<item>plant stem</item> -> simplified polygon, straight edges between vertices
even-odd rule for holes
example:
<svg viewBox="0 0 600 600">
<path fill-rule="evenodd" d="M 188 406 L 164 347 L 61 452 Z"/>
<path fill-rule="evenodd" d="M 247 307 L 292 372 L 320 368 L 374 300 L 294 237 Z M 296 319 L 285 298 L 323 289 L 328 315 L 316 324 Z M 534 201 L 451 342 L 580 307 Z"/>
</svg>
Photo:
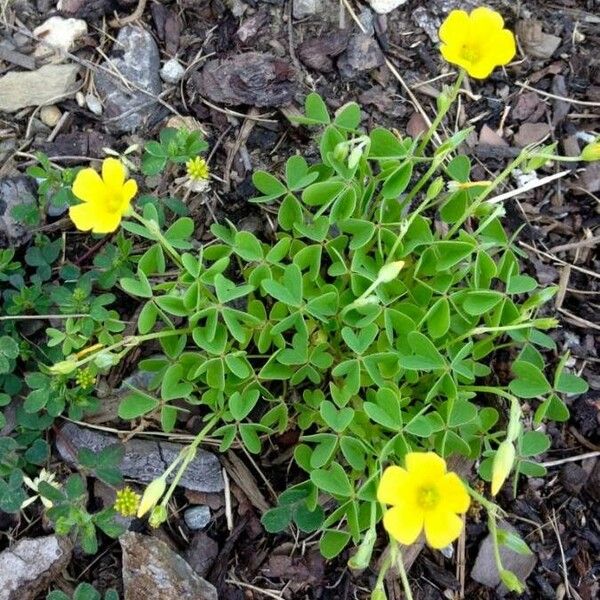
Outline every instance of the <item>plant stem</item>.
<svg viewBox="0 0 600 600">
<path fill-rule="evenodd" d="M 200 444 L 210 432 L 219 419 L 221 414 L 214 414 L 207 424 L 205 426 L 196 436 L 189 446 L 181 452 L 185 454 L 185 456 L 175 476 L 161 502 L 162 505 L 166 507 L 171 497 L 181 478 L 196 454 L 197 449 Z"/>
<path fill-rule="evenodd" d="M 147 220 L 133 210 L 130 216 L 131 216 L 143 225 L 151 236 L 162 245 L 165 250 L 173 260 L 179 267 L 183 268 L 182 260 L 180 255 L 165 237 L 156 222 Z"/>
<path fill-rule="evenodd" d="M 417 155 L 421 155 L 444 118 L 455 101 L 460 91 L 460 88 L 464 79 L 465 73 L 464 69 L 460 69 L 458 76 L 452 87 L 450 88 L 445 106 L 438 109 L 438 113 L 432 124 L 421 141 L 417 149 Z"/>
<path fill-rule="evenodd" d="M 413 597 L 406 570 L 404 565 L 403 558 L 397 543 L 395 541 L 391 541 L 391 545 L 390 550 L 392 557 L 392 562 L 395 563 L 398 570 L 406 597 L 406 600 L 413 600 Z"/>
<path fill-rule="evenodd" d="M 192 328 L 186 328 L 164 330 L 143 335 L 136 335 L 128 336 L 117 342 L 109 346 L 99 348 L 98 351 L 80 360 L 75 363 L 76 369 L 91 361 L 97 354 L 105 352 L 111 352 L 120 348 L 125 347 L 133 348 L 146 341 L 168 337 L 175 335 L 182 335 L 191 333 Z"/>
<path fill-rule="evenodd" d="M 502 183 L 512 174 L 514 170 L 524 162 L 529 156 L 529 152 L 523 151 L 492 181 L 491 185 L 487 186 L 473 201 L 459 220 L 451 227 L 446 236 L 446 239 L 451 239 L 469 217 L 473 215 L 486 198 Z"/>
</svg>

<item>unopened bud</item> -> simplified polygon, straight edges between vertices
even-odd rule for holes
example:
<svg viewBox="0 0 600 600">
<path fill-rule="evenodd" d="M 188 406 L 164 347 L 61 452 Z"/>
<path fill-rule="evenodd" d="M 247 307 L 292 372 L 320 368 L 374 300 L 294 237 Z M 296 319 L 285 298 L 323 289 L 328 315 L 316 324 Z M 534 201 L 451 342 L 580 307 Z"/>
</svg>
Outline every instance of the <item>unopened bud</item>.
<svg viewBox="0 0 600 600">
<path fill-rule="evenodd" d="M 164 477 L 161 477 L 151 482 L 146 488 L 144 492 L 137 511 L 137 517 L 140 518 L 156 506 L 166 489 L 166 481 Z"/>
<path fill-rule="evenodd" d="M 497 450 L 493 460 L 491 491 L 494 496 L 498 493 L 511 471 L 514 463 L 515 455 L 515 448 L 512 442 L 505 440 L 500 445 Z"/>
<path fill-rule="evenodd" d="M 377 278 L 380 283 L 388 283 L 392 281 L 397 278 L 405 263 L 404 261 L 395 261 L 385 265 L 380 269 Z"/>
</svg>

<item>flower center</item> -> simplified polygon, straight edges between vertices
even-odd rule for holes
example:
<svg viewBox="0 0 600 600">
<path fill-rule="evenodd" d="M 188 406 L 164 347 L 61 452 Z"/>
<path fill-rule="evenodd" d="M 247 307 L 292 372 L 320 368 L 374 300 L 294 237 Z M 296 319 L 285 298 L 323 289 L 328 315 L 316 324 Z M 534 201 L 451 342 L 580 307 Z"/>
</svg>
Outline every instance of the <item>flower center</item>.
<svg viewBox="0 0 600 600">
<path fill-rule="evenodd" d="M 439 500 L 439 496 L 438 491 L 433 487 L 425 486 L 418 489 L 417 499 L 420 506 L 424 509 L 432 509 L 437 505 Z"/>
<path fill-rule="evenodd" d="M 122 199 L 120 193 L 113 192 L 108 195 L 107 202 L 107 208 L 109 212 L 116 212 L 120 210 L 122 203 Z"/>
<path fill-rule="evenodd" d="M 463 44 L 461 48 L 461 55 L 464 59 L 473 64 L 479 61 L 481 54 L 480 49 L 475 46 L 471 44 Z"/>
</svg>

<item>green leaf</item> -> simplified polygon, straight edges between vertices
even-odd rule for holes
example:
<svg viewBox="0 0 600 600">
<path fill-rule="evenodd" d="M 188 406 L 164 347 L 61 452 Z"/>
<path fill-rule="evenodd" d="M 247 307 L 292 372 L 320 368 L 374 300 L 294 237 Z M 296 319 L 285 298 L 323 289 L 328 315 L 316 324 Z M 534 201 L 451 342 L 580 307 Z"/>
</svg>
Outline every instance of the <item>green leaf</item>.
<svg viewBox="0 0 600 600">
<path fill-rule="evenodd" d="M 252 181 L 257 190 L 264 195 L 252 199 L 253 202 L 260 203 L 270 202 L 282 196 L 287 193 L 287 188 L 274 176 L 264 171 L 255 171 L 252 177 Z"/>
<path fill-rule="evenodd" d="M 138 269 L 138 277 L 137 279 L 125 277 L 120 279 L 120 284 L 124 291 L 130 295 L 145 298 L 152 298 L 152 289 L 148 280 L 144 272 Z"/>
<path fill-rule="evenodd" d="M 261 522 L 265 529 L 269 533 L 278 533 L 285 530 L 291 524 L 293 512 L 291 508 L 287 506 L 279 506 L 266 511 L 261 518 Z"/>
<path fill-rule="evenodd" d="M 433 343 L 424 335 L 416 331 L 411 331 L 407 337 L 409 345 L 413 352 L 413 356 L 403 356 L 399 359 L 401 367 L 412 370 L 433 370 L 445 368 L 446 362 Z"/>
<path fill-rule="evenodd" d="M 320 551 L 324 558 L 330 560 L 334 558 L 340 554 L 349 542 L 351 538 L 350 534 L 344 531 L 336 530 L 326 530 L 320 540 L 319 545 Z"/>
<path fill-rule="evenodd" d="M 351 497 L 354 491 L 353 487 L 343 467 L 338 463 L 334 463 L 327 469 L 316 469 L 310 475 L 311 481 L 320 489 L 333 495 L 345 497 Z"/>
<path fill-rule="evenodd" d="M 511 294 L 511 295 L 531 292 L 537 288 L 537 281 L 533 278 L 529 276 L 523 275 L 514 275 L 509 278 L 506 290 L 507 294 Z"/>
<path fill-rule="evenodd" d="M 305 100 L 305 110 L 306 118 L 311 122 L 317 124 L 322 124 L 326 125 L 330 123 L 330 117 L 325 103 L 319 94 L 313 92 L 313 93 L 308 94 Z"/>
<path fill-rule="evenodd" d="M 512 366 L 512 371 L 518 376 L 509 383 L 509 388 L 512 393 L 522 398 L 533 398 L 543 395 L 552 391 L 552 388 L 540 369 L 532 364 L 524 361 L 515 361 Z"/>
<path fill-rule="evenodd" d="M 139 417 L 155 410 L 159 405 L 159 400 L 143 392 L 138 390 L 124 397 L 119 406 L 118 411 L 118 415 L 121 419 L 130 420 Z"/>
<path fill-rule="evenodd" d="M 393 171 L 385 181 L 382 190 L 383 198 L 397 198 L 405 191 L 410 181 L 412 174 L 413 166 L 412 162 L 407 161 Z"/>
<path fill-rule="evenodd" d="M 346 186 L 345 182 L 341 181 L 331 180 L 311 184 L 302 192 L 302 199 L 305 204 L 309 206 L 321 206 L 326 205 L 332 202 L 345 190 Z"/>
<path fill-rule="evenodd" d="M 528 431 L 520 438 L 520 450 L 519 454 L 524 457 L 532 457 L 546 452 L 551 447 L 551 441 L 548 435 L 538 431 Z"/>
<path fill-rule="evenodd" d="M 369 151 L 369 159 L 401 159 L 407 156 L 408 150 L 407 144 L 398 139 L 393 133 L 386 129 L 382 128 L 376 128 L 370 133 L 371 143 Z"/>
<path fill-rule="evenodd" d="M 554 388 L 557 392 L 568 394 L 582 394 L 587 392 L 589 388 L 588 383 L 582 378 L 573 374 L 561 372 L 556 381 Z"/>
<path fill-rule="evenodd" d="M 448 175 L 454 180 L 463 183 L 469 182 L 471 167 L 471 162 L 468 156 L 462 155 L 458 155 L 452 159 L 446 168 Z"/>
<path fill-rule="evenodd" d="M 321 415 L 328 426 L 337 433 L 341 433 L 347 429 L 354 417 L 354 410 L 348 406 L 338 410 L 333 403 L 329 401 L 324 401 L 321 405 L 320 409 Z"/>
<path fill-rule="evenodd" d="M 361 111 L 359 105 L 354 102 L 350 102 L 341 107 L 336 113 L 334 120 L 334 125 L 343 129 L 350 130 L 352 131 L 357 129 L 360 123 L 361 117 Z"/>
</svg>

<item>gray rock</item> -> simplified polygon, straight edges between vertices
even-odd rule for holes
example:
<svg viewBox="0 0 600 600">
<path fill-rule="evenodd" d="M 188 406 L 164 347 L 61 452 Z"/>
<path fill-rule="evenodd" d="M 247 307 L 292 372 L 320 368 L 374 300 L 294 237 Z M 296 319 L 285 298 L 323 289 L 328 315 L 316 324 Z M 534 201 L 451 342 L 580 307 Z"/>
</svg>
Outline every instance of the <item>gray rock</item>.
<svg viewBox="0 0 600 600">
<path fill-rule="evenodd" d="M 291 103 L 297 88 L 296 72 L 288 61 L 276 57 L 269 53 L 253 52 L 246 52 L 227 59 L 216 59 L 208 61 L 202 70 L 193 74 L 189 81 L 188 88 L 191 94 L 198 93 L 207 97 L 214 102 L 230 105 L 246 104 L 258 107 L 280 107 Z"/>
<path fill-rule="evenodd" d="M 31 539 L 24 538 L 9 548 L 0 553 L 0 600 L 34 600 L 69 563 L 72 553 L 72 544 L 69 538 L 59 538 L 54 535 Z"/>
<path fill-rule="evenodd" d="M 506 587 L 501 582 L 500 576 L 495 564 L 492 537 L 490 533 L 481 544 L 470 576 L 476 581 L 490 588 L 497 588 L 498 595 L 504 595 L 509 592 Z M 500 546 L 500 554 L 503 567 L 512 572 L 518 577 L 520 581 L 524 582 L 533 570 L 537 562 L 537 557 L 533 554 L 520 554 L 504 546 Z M 518 535 L 518 531 L 509 524 L 505 522 L 500 522 L 499 527 Z"/>
<path fill-rule="evenodd" d="M 160 73 L 161 79 L 167 83 L 176 84 L 181 80 L 185 73 L 185 69 L 178 60 L 173 58 L 169 60 L 165 63 L 161 69 Z"/>
<path fill-rule="evenodd" d="M 195 533 L 189 546 L 185 552 L 184 557 L 197 574 L 202 577 L 206 576 L 212 567 L 219 553 L 219 545 L 203 531 Z"/>
<path fill-rule="evenodd" d="M 294 18 L 298 19 L 302 19 L 306 17 L 311 16 L 317 13 L 322 10 L 323 6 L 322 0 L 293 0 L 293 14 Z"/>
<path fill-rule="evenodd" d="M 135 438 L 124 444 L 124 455 L 120 468 L 124 476 L 144 483 L 148 483 L 161 475 L 177 456 L 184 446 L 175 443 Z M 67 423 L 62 428 L 56 443 L 57 449 L 61 457 L 70 464 L 75 464 L 77 452 L 82 448 L 88 448 L 94 452 L 98 452 L 110 445 L 121 442 L 114 436 L 78 426 L 72 423 Z M 218 492 L 224 489 L 224 484 L 220 464 L 216 456 L 199 448 L 195 457 L 181 478 L 179 485 L 187 489 L 204 492 Z M 169 482 L 175 474 L 172 473 Z"/>
<path fill-rule="evenodd" d="M 17 221 L 12 216 L 13 208 L 21 205 L 33 203 L 37 204 L 37 197 L 35 187 L 33 182 L 29 177 L 22 176 L 4 178 L 0 180 L 0 247 L 17 247 L 28 242 L 31 238 L 31 233 L 24 225 Z"/>
<path fill-rule="evenodd" d="M 356 33 L 350 39 L 347 48 L 338 60 L 338 68 L 343 78 L 348 79 L 353 79 L 364 73 L 384 65 L 384 56 L 376 40 L 371 36 L 361 33 Z"/>
<path fill-rule="evenodd" d="M 194 506 L 186 510 L 184 514 L 184 519 L 187 526 L 193 530 L 199 530 L 204 528 L 211 521 L 211 516 L 210 507 L 203 505 Z"/>
<path fill-rule="evenodd" d="M 104 116 L 105 124 L 109 130 L 117 132 L 132 132 L 148 121 L 160 104 L 153 98 L 161 92 L 161 83 L 159 74 L 160 60 L 158 47 L 150 33 L 138 26 L 124 26 L 119 33 L 110 60 L 102 64 L 103 69 L 98 71 L 95 78 L 96 87 L 103 101 L 105 108 Z M 124 85 L 123 79 L 132 84 L 130 90 Z M 111 74 L 115 69 L 122 75 Z"/>
<path fill-rule="evenodd" d="M 180 556 L 174 552 L 162 541 L 156 538 L 128 532 L 121 536 L 120 541 L 123 553 L 123 576 L 124 600 L 218 600 L 217 592 L 214 586 L 196 574 L 189 564 Z"/>
<path fill-rule="evenodd" d="M 50 64 L 33 71 L 11 71 L 0 78 L 0 112 L 15 112 L 25 107 L 51 104 L 75 94 L 76 88 L 76 77 L 79 71 L 79 66 L 72 64 Z"/>
</svg>

